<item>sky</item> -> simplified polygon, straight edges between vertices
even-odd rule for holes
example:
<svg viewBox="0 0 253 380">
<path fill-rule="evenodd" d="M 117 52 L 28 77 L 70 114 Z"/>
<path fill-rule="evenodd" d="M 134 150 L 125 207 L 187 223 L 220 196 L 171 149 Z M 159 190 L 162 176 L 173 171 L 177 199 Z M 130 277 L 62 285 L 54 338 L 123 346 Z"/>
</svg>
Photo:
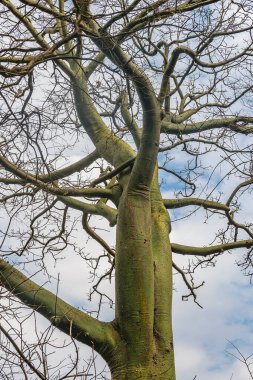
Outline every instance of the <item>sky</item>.
<svg viewBox="0 0 253 380">
<path fill-rule="evenodd" d="M 243 380 L 250 379 L 245 366 L 226 352 L 236 353 L 232 343 L 246 356 L 252 355 L 253 339 L 252 333 L 253 323 L 251 310 L 253 305 L 252 288 L 248 278 L 244 277 L 235 263 L 236 257 L 241 254 L 237 251 L 232 254 L 225 254 L 218 262 L 215 268 L 210 267 L 202 270 L 198 273 L 199 282 L 205 281 L 204 286 L 198 290 L 198 301 L 204 308 L 200 308 L 190 300 L 186 302 L 181 301 L 182 284 L 176 284 L 176 290 L 174 294 L 173 312 L 175 347 L 176 367 L 178 371 L 178 380 L 193 379 L 196 374 L 198 379 L 219 380 L 227 380 L 232 379 Z"/>
</svg>

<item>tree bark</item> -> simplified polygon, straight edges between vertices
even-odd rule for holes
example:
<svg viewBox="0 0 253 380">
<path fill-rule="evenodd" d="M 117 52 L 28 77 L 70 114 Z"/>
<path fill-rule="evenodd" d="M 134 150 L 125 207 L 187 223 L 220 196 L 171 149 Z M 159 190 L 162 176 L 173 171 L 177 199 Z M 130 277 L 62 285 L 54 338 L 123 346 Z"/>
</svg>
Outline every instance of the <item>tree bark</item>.
<svg viewBox="0 0 253 380">
<path fill-rule="evenodd" d="M 109 362 L 113 380 L 146 380 L 150 379 L 165 380 L 175 380 L 171 311 L 172 291 L 172 273 L 171 250 L 169 238 L 170 226 L 169 218 L 161 197 L 157 181 L 157 175 L 155 175 L 151 192 L 145 189 L 134 192 L 130 189 L 125 190 L 120 202 L 117 229 L 116 262 L 116 312 L 115 327 L 120 337 L 120 343 L 116 349 L 111 363 Z"/>
</svg>

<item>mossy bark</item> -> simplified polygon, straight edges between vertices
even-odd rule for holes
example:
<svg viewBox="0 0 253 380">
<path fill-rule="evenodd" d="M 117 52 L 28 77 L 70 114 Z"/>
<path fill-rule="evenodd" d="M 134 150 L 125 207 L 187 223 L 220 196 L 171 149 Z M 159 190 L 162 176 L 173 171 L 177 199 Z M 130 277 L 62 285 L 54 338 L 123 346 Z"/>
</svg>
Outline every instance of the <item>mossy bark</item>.
<svg viewBox="0 0 253 380">
<path fill-rule="evenodd" d="M 113 380 L 146 380 L 150 379 L 165 380 L 175 380 L 175 374 L 172 329 L 171 303 L 172 299 L 172 273 L 171 254 L 169 238 L 170 224 L 168 213 L 163 204 L 156 178 L 153 182 L 152 191 L 145 189 L 134 191 L 126 189 L 120 201 L 117 229 L 116 270 L 116 313 L 115 326 L 120 338 L 120 343 L 115 349 L 112 359 L 109 363 Z"/>
</svg>

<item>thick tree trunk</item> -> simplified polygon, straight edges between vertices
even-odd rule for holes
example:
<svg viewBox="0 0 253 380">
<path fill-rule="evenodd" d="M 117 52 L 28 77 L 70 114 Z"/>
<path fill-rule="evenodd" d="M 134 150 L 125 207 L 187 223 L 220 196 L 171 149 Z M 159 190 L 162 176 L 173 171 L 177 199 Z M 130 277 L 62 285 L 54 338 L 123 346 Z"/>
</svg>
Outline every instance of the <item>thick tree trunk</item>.
<svg viewBox="0 0 253 380">
<path fill-rule="evenodd" d="M 151 193 L 145 189 L 140 189 L 135 191 L 125 190 L 120 203 L 117 228 L 116 267 L 116 314 L 115 325 L 120 337 L 120 342 L 112 356 L 113 358 L 110 365 L 113 380 L 147 380 L 151 379 L 162 380 L 175 380 L 171 311 L 172 289 L 172 276 L 171 253 L 169 238 L 170 226 L 169 217 L 161 199 L 160 192 L 156 181 L 154 181 Z"/>
<path fill-rule="evenodd" d="M 156 364 L 155 364 L 149 368 L 145 368 L 136 366 L 134 368 L 130 367 L 131 366 L 122 368 L 114 373 L 112 371 L 112 380 L 154 380 L 152 379 L 159 380 L 175 380 L 175 378 L 174 369 L 163 371 L 163 366 L 158 363 Z"/>
</svg>

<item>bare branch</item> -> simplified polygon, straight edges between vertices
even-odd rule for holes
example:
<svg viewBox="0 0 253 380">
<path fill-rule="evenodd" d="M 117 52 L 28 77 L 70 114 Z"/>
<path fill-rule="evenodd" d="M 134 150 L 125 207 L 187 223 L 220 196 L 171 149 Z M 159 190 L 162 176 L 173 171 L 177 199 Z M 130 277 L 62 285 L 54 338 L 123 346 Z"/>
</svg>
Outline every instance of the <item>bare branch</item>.
<svg viewBox="0 0 253 380">
<path fill-rule="evenodd" d="M 180 199 L 163 199 L 164 204 L 167 209 L 171 209 L 189 206 L 200 206 L 204 208 L 209 209 L 207 208 L 225 211 L 229 211 L 229 207 L 225 204 L 224 204 L 217 202 L 199 198 L 184 198 Z"/>
<path fill-rule="evenodd" d="M 175 253 L 184 255 L 197 256 L 207 256 L 212 254 L 219 253 L 221 254 L 229 250 L 241 248 L 245 248 L 250 249 L 253 245 L 253 240 L 240 240 L 242 241 L 238 241 L 221 244 L 212 246 L 204 247 L 196 247 L 172 243 L 172 251 Z"/>
<path fill-rule="evenodd" d="M 232 129 L 230 130 L 247 135 L 253 133 L 253 128 L 251 124 L 253 123 L 253 118 L 244 116 L 238 116 L 236 117 L 210 120 L 199 122 L 192 123 L 182 124 L 171 123 L 170 121 L 165 118 L 162 122 L 162 127 L 161 131 L 167 133 L 178 135 L 189 134 L 196 133 L 208 130 L 224 128 Z"/>
<path fill-rule="evenodd" d="M 103 323 L 68 304 L 44 288 L 36 284 L 30 279 L 2 259 L 0 261 L 0 284 L 12 293 L 28 306 L 41 314 L 51 321 L 52 324 L 56 326 L 65 333 L 86 344 L 91 347 L 95 347 L 98 351 L 105 350 L 105 345 L 108 345 L 109 350 L 114 344 L 116 336 L 111 325 L 108 323 Z"/>
</svg>

